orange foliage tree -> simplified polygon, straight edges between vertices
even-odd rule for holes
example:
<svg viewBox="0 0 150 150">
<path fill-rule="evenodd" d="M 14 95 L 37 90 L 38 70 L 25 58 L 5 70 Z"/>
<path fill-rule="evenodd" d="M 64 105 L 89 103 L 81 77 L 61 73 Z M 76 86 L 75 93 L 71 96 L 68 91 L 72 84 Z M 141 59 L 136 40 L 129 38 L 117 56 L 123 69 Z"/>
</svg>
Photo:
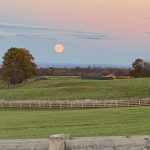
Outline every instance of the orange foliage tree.
<svg viewBox="0 0 150 150">
<path fill-rule="evenodd" d="M 2 66 L 4 78 L 10 83 L 13 84 L 18 84 L 24 81 L 25 81 L 30 78 L 34 75 L 36 74 L 37 65 L 35 64 L 34 59 L 34 58 L 31 53 L 27 49 L 23 48 L 10 48 L 4 55 L 3 60 L 3 64 Z"/>
</svg>

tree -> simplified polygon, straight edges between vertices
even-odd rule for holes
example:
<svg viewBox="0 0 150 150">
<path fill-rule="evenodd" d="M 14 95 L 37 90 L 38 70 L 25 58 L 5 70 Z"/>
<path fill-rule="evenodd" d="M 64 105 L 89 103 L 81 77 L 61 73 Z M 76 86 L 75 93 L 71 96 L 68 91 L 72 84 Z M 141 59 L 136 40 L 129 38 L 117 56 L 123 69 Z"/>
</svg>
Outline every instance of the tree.
<svg viewBox="0 0 150 150">
<path fill-rule="evenodd" d="M 139 59 L 139 58 L 135 60 L 132 64 L 132 70 L 130 72 L 131 76 L 138 77 L 149 77 L 150 75 L 150 62 L 147 62 L 142 59 Z"/>
<path fill-rule="evenodd" d="M 144 63 L 143 59 L 137 58 L 132 64 L 132 68 L 131 73 L 130 71 L 131 76 L 138 77 L 142 77 L 143 75 Z"/>
<path fill-rule="evenodd" d="M 132 64 L 132 66 L 135 70 L 139 71 L 143 71 L 142 70 L 144 67 L 144 63 L 143 59 L 138 59 L 140 58 L 136 59 Z"/>
<path fill-rule="evenodd" d="M 144 66 L 143 73 L 145 77 L 150 77 L 150 62 L 144 61 Z"/>
<path fill-rule="evenodd" d="M 3 73 L 1 66 L 0 69 L 0 81 L 2 79 Z"/>
<path fill-rule="evenodd" d="M 29 50 L 28 50 L 24 48 L 10 48 L 4 55 L 3 59 L 3 63 L 2 67 L 4 74 L 4 78 L 9 82 L 12 84 L 18 84 L 28 79 L 29 77 L 30 79 L 32 75 L 36 74 L 36 67 L 37 67 L 34 61 L 34 57 L 30 54 Z"/>
</svg>

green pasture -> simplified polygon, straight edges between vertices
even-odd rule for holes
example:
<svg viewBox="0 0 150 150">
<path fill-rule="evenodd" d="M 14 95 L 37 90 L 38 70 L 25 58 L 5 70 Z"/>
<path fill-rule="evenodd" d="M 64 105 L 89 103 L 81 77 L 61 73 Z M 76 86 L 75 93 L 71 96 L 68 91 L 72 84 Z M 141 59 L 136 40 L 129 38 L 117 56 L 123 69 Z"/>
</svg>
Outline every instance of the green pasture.
<svg viewBox="0 0 150 150">
<path fill-rule="evenodd" d="M 136 108 L 130 108 L 98 109 L 76 110 L 22 110 L 12 109 L 14 110 L 6 109 L 0 109 L 0 139 L 24 138 L 48 138 L 50 135 L 60 133 L 68 133 L 72 136 L 78 136 L 76 137 L 85 136 L 96 136 L 129 135 L 150 135 L 150 116 L 149 118 L 150 111 L 149 107 L 138 107 Z"/>
<path fill-rule="evenodd" d="M 74 78 L 64 77 L 55 77 L 45 80 L 35 81 L 26 85 L 20 87 L 4 88 L 0 88 L 0 99 L 11 99 L 24 100 L 28 99 L 43 100 L 63 100 L 70 99 L 68 100 L 85 99 L 97 99 L 101 100 L 114 99 L 120 99 L 145 98 L 149 98 L 150 96 L 150 78 L 127 79 L 105 80 L 83 80 L 73 77 Z"/>
</svg>

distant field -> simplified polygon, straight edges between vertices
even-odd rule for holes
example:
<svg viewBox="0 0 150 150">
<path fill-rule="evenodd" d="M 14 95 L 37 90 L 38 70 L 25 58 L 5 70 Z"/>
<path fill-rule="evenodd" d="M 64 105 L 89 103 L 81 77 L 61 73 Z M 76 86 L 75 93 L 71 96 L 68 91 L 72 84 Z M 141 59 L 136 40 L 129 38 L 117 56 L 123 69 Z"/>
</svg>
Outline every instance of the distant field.
<svg viewBox="0 0 150 150">
<path fill-rule="evenodd" d="M 72 136 L 91 136 L 114 135 L 150 135 L 150 116 L 149 118 L 150 111 L 149 107 L 143 107 L 139 108 L 129 108 L 115 109 L 117 108 L 111 109 L 98 109 L 76 110 L 55 110 L 51 111 L 47 110 L 20 110 L 12 109 L 14 110 L 6 109 L 0 109 L 0 138 L 6 139 L 15 138 L 48 138 L 50 134 L 64 133 L 68 133 Z"/>
<path fill-rule="evenodd" d="M 140 98 L 150 98 L 150 78 L 127 79 L 105 80 L 83 80 L 73 77 L 74 78 L 64 77 L 55 77 L 47 80 L 35 81 L 27 85 L 21 86 L 23 87 L 5 88 L 0 88 L 0 99 L 11 99 L 24 100 L 28 99 L 45 100 L 49 99 L 52 100 L 63 100 L 67 99 L 71 100 L 78 99 L 98 99 L 102 100 L 107 99 L 119 99 Z"/>
</svg>

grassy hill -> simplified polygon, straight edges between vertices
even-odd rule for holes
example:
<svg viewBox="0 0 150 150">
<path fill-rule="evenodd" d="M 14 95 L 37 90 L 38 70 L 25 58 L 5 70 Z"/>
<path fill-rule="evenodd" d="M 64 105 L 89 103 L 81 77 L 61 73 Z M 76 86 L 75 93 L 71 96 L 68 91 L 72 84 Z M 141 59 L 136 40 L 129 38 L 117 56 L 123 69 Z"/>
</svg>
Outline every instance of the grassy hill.
<svg viewBox="0 0 150 150">
<path fill-rule="evenodd" d="M 138 107 L 136 108 L 102 109 L 98 109 L 76 110 L 52 110 L 54 111 L 46 110 L 20 110 L 12 109 L 14 110 L 6 109 L 0 109 L 0 121 L 1 119 L 0 128 L 0 139 L 17 138 L 48 138 L 52 134 L 64 133 L 68 133 L 72 136 L 91 136 L 114 135 L 150 135 L 150 116 L 149 118 L 150 111 L 149 107 Z"/>
<path fill-rule="evenodd" d="M 29 84 L 25 85 L 21 87 L 5 88 L 0 88 L 0 99 L 16 99 L 23 100 L 27 99 L 44 100 L 50 99 L 51 100 L 55 100 L 70 99 L 68 100 L 77 99 L 102 99 L 100 100 L 109 99 L 118 99 L 139 98 L 146 98 L 150 97 L 150 78 L 127 79 L 105 80 L 83 80 L 73 77 L 75 78 L 63 77 L 53 77 L 53 78 L 46 80 L 35 81 Z"/>
<path fill-rule="evenodd" d="M 131 108 L 97 109 L 73 110 L 47 110 L 13 109 L 0 109 L 0 139 L 17 138 L 48 138 L 50 134 L 64 133 L 68 133 L 74 136 L 91 136 L 114 135 L 143 135 L 150 134 L 150 119 L 149 115 L 150 111 L 149 107 L 139 107 L 135 108 Z M 0 88 L 0 99 L 17 99 L 21 100 L 30 99 L 41 99 L 39 100 L 49 99 L 53 100 L 58 99 L 91 99 L 117 99 L 140 98 L 145 98 L 150 97 L 150 78 L 108 80 L 83 80 L 73 77 L 55 77 L 45 80 L 35 81 L 26 85 L 20 87 L 6 88 Z"/>
</svg>

